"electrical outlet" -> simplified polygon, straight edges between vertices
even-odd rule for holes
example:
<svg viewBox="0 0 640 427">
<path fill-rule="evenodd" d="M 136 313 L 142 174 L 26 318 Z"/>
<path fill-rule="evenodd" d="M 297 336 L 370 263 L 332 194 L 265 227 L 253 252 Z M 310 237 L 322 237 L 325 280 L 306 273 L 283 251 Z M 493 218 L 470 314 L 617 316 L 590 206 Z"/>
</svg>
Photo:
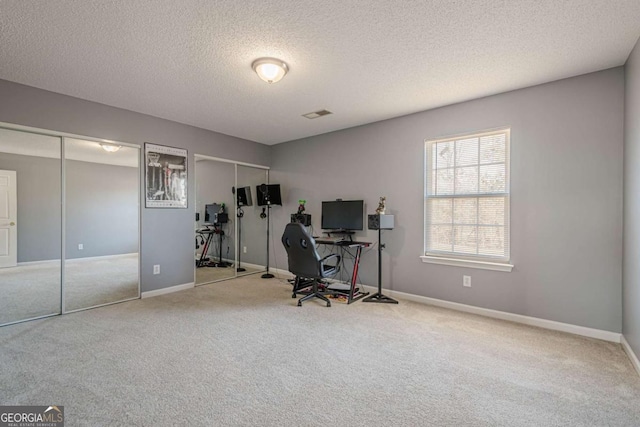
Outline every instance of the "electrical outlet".
<svg viewBox="0 0 640 427">
<path fill-rule="evenodd" d="M 246 255 L 247 251 L 247 247 L 245 246 L 243 246 L 243 253 L 245 253 Z"/>
<path fill-rule="evenodd" d="M 159 275 L 160 273 L 160 265 L 154 265 L 153 268 L 153 274 L 155 275 Z"/>
<path fill-rule="evenodd" d="M 471 287 L 471 277 L 466 275 L 464 275 L 463 278 L 463 286 L 466 287 Z"/>
<path fill-rule="evenodd" d="M 79 244 L 78 245 L 78 250 L 83 250 L 83 244 L 81 243 Z"/>
</svg>

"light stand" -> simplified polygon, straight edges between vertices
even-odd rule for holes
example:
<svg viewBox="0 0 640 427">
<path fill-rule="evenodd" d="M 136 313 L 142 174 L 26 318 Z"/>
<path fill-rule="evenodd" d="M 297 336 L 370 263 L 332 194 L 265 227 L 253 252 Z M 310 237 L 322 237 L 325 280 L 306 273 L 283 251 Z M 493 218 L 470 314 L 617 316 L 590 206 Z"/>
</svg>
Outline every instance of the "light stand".
<svg viewBox="0 0 640 427">
<path fill-rule="evenodd" d="M 246 271 L 246 269 L 241 267 L 241 255 L 242 251 L 241 244 L 241 221 L 244 214 L 244 211 L 242 210 L 242 206 L 240 203 L 240 205 L 237 212 L 238 224 L 238 244 L 235 246 L 238 246 L 238 263 L 237 272 L 242 272 Z"/>
<path fill-rule="evenodd" d="M 382 278 L 381 276 L 382 250 L 387 246 L 381 242 L 381 233 L 383 226 L 382 222 L 384 221 L 383 215 L 369 215 L 369 229 L 373 228 L 372 225 L 372 217 L 378 217 L 373 219 L 378 224 L 374 224 L 378 231 L 378 292 L 363 299 L 362 302 L 370 302 L 383 303 L 398 304 L 398 301 L 382 294 Z M 391 218 L 394 216 L 386 216 Z M 390 220 L 393 222 L 393 219 Z"/>
<path fill-rule="evenodd" d="M 269 193 L 265 192 L 266 204 L 267 202 L 266 208 L 267 230 L 267 254 L 266 267 L 267 271 L 260 278 L 267 279 L 274 278 L 275 276 L 269 272 L 269 242 L 270 220 L 270 209 L 271 207 L 270 202 L 268 199 L 268 194 Z"/>
</svg>

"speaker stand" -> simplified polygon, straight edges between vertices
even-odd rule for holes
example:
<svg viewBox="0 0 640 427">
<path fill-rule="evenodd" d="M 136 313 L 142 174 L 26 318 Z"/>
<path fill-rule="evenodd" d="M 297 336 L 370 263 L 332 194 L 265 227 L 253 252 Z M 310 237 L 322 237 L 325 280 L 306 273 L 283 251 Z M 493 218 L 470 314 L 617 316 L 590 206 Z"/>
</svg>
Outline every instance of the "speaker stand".
<svg viewBox="0 0 640 427">
<path fill-rule="evenodd" d="M 367 297 L 362 300 L 364 302 L 387 303 L 392 304 L 398 304 L 398 301 L 391 298 L 382 294 L 381 262 L 382 250 L 386 245 L 381 242 L 381 230 L 382 229 L 378 228 L 378 292 L 372 295 Z"/>
</svg>

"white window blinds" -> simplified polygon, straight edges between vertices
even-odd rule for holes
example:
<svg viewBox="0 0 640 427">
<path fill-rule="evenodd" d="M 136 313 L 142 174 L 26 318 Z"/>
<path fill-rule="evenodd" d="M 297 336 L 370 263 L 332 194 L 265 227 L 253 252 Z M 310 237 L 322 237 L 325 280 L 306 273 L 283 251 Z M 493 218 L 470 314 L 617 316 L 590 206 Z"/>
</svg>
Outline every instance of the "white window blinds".
<svg viewBox="0 0 640 427">
<path fill-rule="evenodd" d="M 427 141 L 425 148 L 425 255 L 455 257 L 496 261 L 509 261 L 509 141 L 510 133 L 508 129 L 442 140 Z"/>
</svg>

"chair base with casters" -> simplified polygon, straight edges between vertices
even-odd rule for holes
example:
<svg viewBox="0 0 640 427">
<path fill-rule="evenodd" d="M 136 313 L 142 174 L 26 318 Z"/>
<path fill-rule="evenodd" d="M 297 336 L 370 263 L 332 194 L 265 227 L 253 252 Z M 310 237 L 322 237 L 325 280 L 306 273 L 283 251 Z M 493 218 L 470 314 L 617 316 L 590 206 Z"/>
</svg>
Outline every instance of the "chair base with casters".
<svg viewBox="0 0 640 427">
<path fill-rule="evenodd" d="M 287 252 L 288 258 L 289 271 L 295 275 L 292 298 L 294 298 L 299 294 L 305 294 L 298 302 L 299 307 L 303 302 L 316 298 L 326 302 L 327 307 L 332 306 L 324 291 L 319 289 L 325 285 L 320 280 L 332 277 L 338 274 L 341 257 L 336 254 L 331 254 L 323 258 L 320 257 L 316 249 L 315 241 L 302 224 L 298 223 L 289 223 L 285 228 L 282 238 L 282 242 Z M 303 291 L 311 286 L 311 291 Z"/>
<path fill-rule="evenodd" d="M 297 276 L 294 280 L 292 298 L 296 298 L 300 294 L 304 296 L 298 300 L 298 306 L 302 306 L 302 302 L 315 298 L 318 298 L 326 302 L 328 308 L 331 304 L 330 300 L 324 295 L 328 294 L 319 288 L 324 288 L 325 284 L 316 279 L 310 279 Z M 307 289 L 311 287 L 311 291 Z"/>
</svg>

